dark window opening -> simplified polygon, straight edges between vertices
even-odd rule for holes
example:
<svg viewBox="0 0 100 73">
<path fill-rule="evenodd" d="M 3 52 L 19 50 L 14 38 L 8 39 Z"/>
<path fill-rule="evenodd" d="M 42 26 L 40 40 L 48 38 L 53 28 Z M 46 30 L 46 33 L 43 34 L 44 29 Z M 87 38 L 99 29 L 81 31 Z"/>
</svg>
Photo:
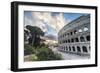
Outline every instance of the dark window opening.
<svg viewBox="0 0 100 73">
<path fill-rule="evenodd" d="M 74 41 L 74 39 L 71 39 L 72 44 Z"/>
<path fill-rule="evenodd" d="M 78 31 L 74 30 L 74 34 L 76 34 L 76 32 Z"/>
<path fill-rule="evenodd" d="M 71 47 L 69 45 L 69 51 L 71 51 Z"/>
<path fill-rule="evenodd" d="M 66 50 L 68 50 L 67 46 L 66 45 Z"/>
<path fill-rule="evenodd" d="M 82 42 L 86 42 L 85 41 L 84 37 L 80 37 L 80 41 Z"/>
<path fill-rule="evenodd" d="M 82 47 L 83 51 L 84 52 L 88 52 L 86 47 L 84 46 Z"/>
<path fill-rule="evenodd" d="M 66 34 L 69 35 L 69 33 Z"/>
<path fill-rule="evenodd" d="M 65 43 L 65 41 L 62 42 Z"/>
<path fill-rule="evenodd" d="M 73 45 L 72 49 L 73 47 L 73 51 L 75 51 L 75 47 Z"/>
<path fill-rule="evenodd" d="M 89 50 L 91 50 L 91 47 L 89 45 Z"/>
<path fill-rule="evenodd" d="M 87 41 L 90 41 L 90 35 L 89 35 L 87 36 L 86 37 Z"/>
<path fill-rule="evenodd" d="M 79 46 L 77 46 L 77 51 L 80 52 L 81 52 L 81 50 Z"/>
<path fill-rule="evenodd" d="M 68 43 L 70 43 L 70 39 L 68 39 Z"/>
<path fill-rule="evenodd" d="M 74 41 L 79 42 L 79 39 L 77 38 L 74 39 L 76 40 Z"/>
<path fill-rule="evenodd" d="M 67 39 L 66 42 L 67 44 Z"/>
<path fill-rule="evenodd" d="M 64 40 L 63 43 L 65 42 Z"/>
<path fill-rule="evenodd" d="M 69 33 L 72 35 L 72 32 Z"/>
<path fill-rule="evenodd" d="M 66 43 L 66 40 L 63 42 Z"/>
</svg>

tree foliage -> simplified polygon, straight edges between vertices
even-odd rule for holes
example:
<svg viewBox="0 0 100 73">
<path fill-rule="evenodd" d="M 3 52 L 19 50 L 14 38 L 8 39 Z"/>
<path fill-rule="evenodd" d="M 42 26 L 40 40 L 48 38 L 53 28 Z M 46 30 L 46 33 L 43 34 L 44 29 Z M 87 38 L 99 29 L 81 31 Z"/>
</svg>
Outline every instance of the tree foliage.
<svg viewBox="0 0 100 73">
<path fill-rule="evenodd" d="M 25 35 L 27 35 L 31 34 L 31 37 L 30 35 L 28 40 L 29 44 L 25 44 L 24 42 L 24 54 L 25 56 L 28 55 L 30 56 L 27 58 L 26 57 L 27 60 L 38 61 L 54 60 L 61 60 L 61 58 L 62 60 L 61 55 L 57 54 L 55 54 L 52 50 L 48 48 L 48 45 L 44 44 L 45 43 L 40 44 L 41 41 L 45 41 L 45 40 L 40 38 L 40 36 L 44 36 L 44 33 L 39 27 L 27 25 L 26 28 L 27 29 L 30 31 L 24 30 L 24 39 L 26 39 Z"/>
<path fill-rule="evenodd" d="M 29 38 L 29 44 L 31 44 L 35 46 L 36 48 L 39 44 L 40 45 L 41 38 L 40 37 L 40 36 L 44 36 L 44 33 L 39 27 L 27 25 L 26 27 L 30 32 L 32 36 Z"/>
<path fill-rule="evenodd" d="M 52 50 L 48 48 L 44 47 L 43 47 L 40 49 L 39 50 L 37 54 L 39 62 L 40 61 L 53 60 L 61 60 L 61 58 L 62 60 L 61 55 L 57 54 L 54 54 Z"/>
<path fill-rule="evenodd" d="M 24 55 L 28 55 L 33 54 L 35 53 L 35 49 L 31 46 L 27 44 L 24 44 Z"/>
</svg>

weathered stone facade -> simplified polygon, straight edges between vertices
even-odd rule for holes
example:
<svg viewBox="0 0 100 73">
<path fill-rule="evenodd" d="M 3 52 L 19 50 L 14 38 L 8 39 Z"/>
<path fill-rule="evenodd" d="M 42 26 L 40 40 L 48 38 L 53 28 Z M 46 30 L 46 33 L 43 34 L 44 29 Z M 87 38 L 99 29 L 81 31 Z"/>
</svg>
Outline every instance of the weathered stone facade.
<svg viewBox="0 0 100 73">
<path fill-rule="evenodd" d="M 68 24 L 66 25 L 59 31 L 58 36 L 59 50 L 63 52 L 74 54 L 75 54 L 83 56 L 90 56 L 90 47 L 91 49 L 90 42 L 90 15 L 83 15 L 78 18 L 74 20 Z"/>
</svg>

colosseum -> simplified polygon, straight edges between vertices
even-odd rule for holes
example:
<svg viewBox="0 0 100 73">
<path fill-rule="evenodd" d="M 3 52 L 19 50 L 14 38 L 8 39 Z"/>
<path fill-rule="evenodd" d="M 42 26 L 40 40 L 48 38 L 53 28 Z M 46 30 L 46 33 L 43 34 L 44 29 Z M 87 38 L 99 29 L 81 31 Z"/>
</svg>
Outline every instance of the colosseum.
<svg viewBox="0 0 100 73">
<path fill-rule="evenodd" d="M 84 56 L 90 58 L 90 52 L 91 48 L 90 43 L 90 15 L 89 14 L 87 15 L 83 15 L 77 18 L 66 25 L 59 31 L 58 36 L 59 51 L 72 54 L 74 55 L 78 55 L 83 57 Z"/>
</svg>

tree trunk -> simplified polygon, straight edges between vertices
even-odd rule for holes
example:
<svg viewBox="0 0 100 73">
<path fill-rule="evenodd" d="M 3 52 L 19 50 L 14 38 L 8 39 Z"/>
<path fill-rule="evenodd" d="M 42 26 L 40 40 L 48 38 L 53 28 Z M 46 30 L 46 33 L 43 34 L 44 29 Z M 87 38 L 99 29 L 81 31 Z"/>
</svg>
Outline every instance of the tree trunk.
<svg viewBox="0 0 100 73">
<path fill-rule="evenodd" d="M 34 33 L 32 36 L 32 47 L 34 45 L 35 37 Z"/>
</svg>

